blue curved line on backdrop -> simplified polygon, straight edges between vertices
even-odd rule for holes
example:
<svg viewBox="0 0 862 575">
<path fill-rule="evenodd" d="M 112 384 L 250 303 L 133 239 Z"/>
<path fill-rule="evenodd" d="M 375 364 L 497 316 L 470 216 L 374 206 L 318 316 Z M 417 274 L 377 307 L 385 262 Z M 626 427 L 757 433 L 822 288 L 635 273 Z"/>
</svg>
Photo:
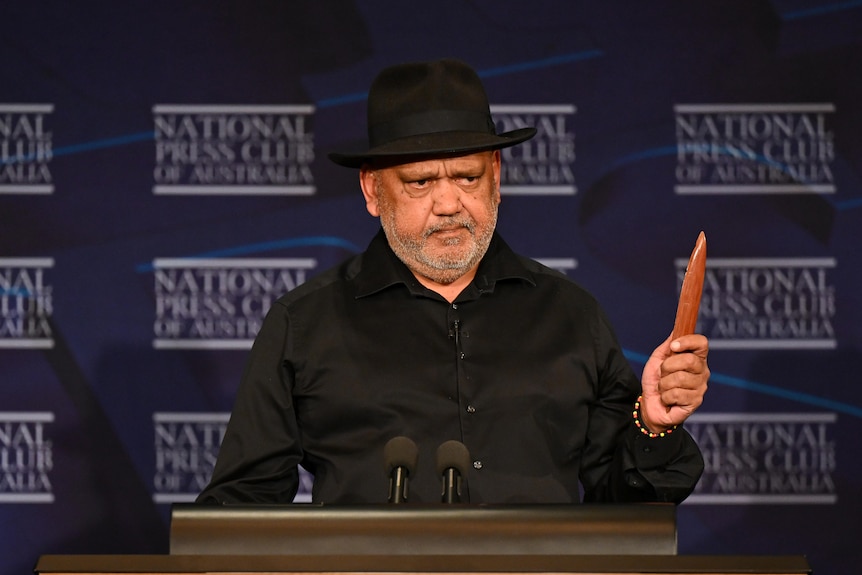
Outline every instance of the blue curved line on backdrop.
<svg viewBox="0 0 862 575">
<path fill-rule="evenodd" d="M 52 157 L 55 157 L 78 153 L 107 148 L 120 146 L 143 141 L 149 141 L 154 139 L 155 131 L 147 131 L 110 138 L 77 144 L 56 148 L 52 150 Z M 19 156 L 11 157 L 0 160 L 0 165 L 11 164 L 30 161 L 37 159 L 33 153 L 26 156 Z"/>
<path fill-rule="evenodd" d="M 736 377 L 713 372 L 710 376 L 710 383 L 716 383 L 738 388 L 747 391 L 769 395 L 847 414 L 855 417 L 862 418 L 862 408 L 837 401 L 805 393 L 788 390 L 775 386 L 746 380 Z M 644 365 L 650 356 L 624 349 L 623 354 L 629 361 Z"/>
<path fill-rule="evenodd" d="M 862 0 L 849 1 L 823 5 L 810 8 L 802 9 L 779 14 L 780 17 L 785 20 L 795 20 L 830 13 L 856 8 L 862 6 Z"/>
<path fill-rule="evenodd" d="M 59 148 L 55 151 L 55 155 L 63 155 L 83 152 L 145 141 L 153 140 L 155 137 L 155 133 L 152 129 L 151 131 L 130 134 L 123 136 L 74 145 L 67 146 Z"/>
<path fill-rule="evenodd" d="M 476 71 L 480 77 L 491 77 L 556 66 L 598 57 L 604 54 L 599 50 L 594 49 L 537 60 Z M 153 140 L 155 136 L 155 131 L 147 131 L 56 148 L 52 152 L 52 156 L 61 156 L 145 141 Z M 315 107 L 320 109 L 363 101 L 367 98 L 367 92 L 362 92 L 322 99 L 315 103 Z M 9 164 L 36 159 L 32 154 L 27 156 L 8 158 L 0 161 L 0 165 Z"/>
<path fill-rule="evenodd" d="M 609 172 L 628 164 L 643 160 L 673 155 L 678 155 L 678 145 L 652 148 L 627 155 L 616 160 L 609 166 Z M 785 173 L 790 173 L 786 165 L 761 155 L 749 158 L 759 163 L 774 167 Z M 832 205 L 840 211 L 862 207 L 862 197 L 833 203 Z M 736 155 L 727 147 L 706 144 L 695 146 L 689 146 L 688 149 L 711 151 L 715 150 L 724 155 Z M 807 184 L 803 180 L 801 184 Z"/>
<path fill-rule="evenodd" d="M 611 166 L 611 170 L 615 169 L 623 165 L 635 162 L 640 160 L 672 155 L 677 155 L 679 151 L 679 145 L 674 145 L 648 149 L 625 156 L 615 161 Z M 734 154 L 731 148 L 724 146 L 718 146 L 711 144 L 703 144 L 699 145 L 685 145 L 686 151 L 717 151 L 720 155 L 733 156 L 738 156 L 738 154 Z M 786 173 L 790 173 L 786 164 L 782 164 L 757 153 L 755 156 L 745 158 L 756 161 L 758 163 L 774 167 Z"/>
<path fill-rule="evenodd" d="M 205 259 L 212 258 L 233 257 L 289 248 L 304 247 L 335 247 L 344 249 L 352 253 L 359 253 L 362 248 L 346 239 L 333 236 L 308 236 L 310 237 L 289 238 L 252 244 L 243 245 L 211 251 L 189 256 L 184 256 L 179 259 Z M 141 273 L 149 273 L 155 271 L 152 263 L 136 265 L 136 272 Z"/>
<path fill-rule="evenodd" d="M 486 78 L 532 70 L 551 67 L 594 58 L 600 57 L 604 55 L 603 51 L 596 49 L 584 51 L 516 64 L 508 65 L 477 71 L 478 75 L 482 78 Z"/>
<path fill-rule="evenodd" d="M 835 207 L 840 210 L 853 209 L 857 208 L 862 207 L 862 198 L 857 198 L 853 199 L 835 202 Z"/>
<path fill-rule="evenodd" d="M 480 78 L 487 78 L 556 66 L 603 56 L 603 52 L 594 49 L 562 55 L 537 60 L 497 67 L 476 71 Z M 360 92 L 318 100 L 315 105 L 319 109 L 360 102 L 367 99 L 367 92 Z"/>
</svg>

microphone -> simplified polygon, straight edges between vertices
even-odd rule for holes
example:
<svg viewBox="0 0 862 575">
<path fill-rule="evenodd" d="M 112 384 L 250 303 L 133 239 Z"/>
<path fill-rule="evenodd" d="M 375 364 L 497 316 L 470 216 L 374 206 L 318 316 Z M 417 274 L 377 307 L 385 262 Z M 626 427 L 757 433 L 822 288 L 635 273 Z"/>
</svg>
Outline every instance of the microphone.
<svg viewBox="0 0 862 575">
<path fill-rule="evenodd" d="M 442 475 L 442 503 L 460 503 L 461 497 L 462 476 L 466 475 L 467 470 L 470 465 L 470 453 L 464 444 L 455 440 L 449 440 L 440 445 L 437 450 L 436 458 L 438 474 Z"/>
<path fill-rule="evenodd" d="M 389 440 L 384 447 L 384 458 L 386 474 L 390 477 L 388 503 L 402 503 L 407 501 L 409 476 L 415 468 L 418 460 L 418 446 L 410 439 L 403 436 L 398 436 Z"/>
</svg>

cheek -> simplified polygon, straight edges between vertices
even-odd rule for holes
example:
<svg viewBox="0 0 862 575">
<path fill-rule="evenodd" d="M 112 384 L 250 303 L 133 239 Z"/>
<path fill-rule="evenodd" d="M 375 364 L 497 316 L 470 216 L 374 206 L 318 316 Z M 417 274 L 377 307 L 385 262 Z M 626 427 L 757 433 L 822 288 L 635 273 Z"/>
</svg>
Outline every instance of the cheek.
<svg viewBox="0 0 862 575">
<path fill-rule="evenodd" d="M 418 235 L 422 233 L 428 225 L 428 217 L 426 212 L 422 212 L 415 210 L 402 209 L 398 212 L 396 221 L 397 221 L 398 228 L 411 235 Z"/>
<path fill-rule="evenodd" d="M 485 224 L 494 219 L 500 199 L 496 197 L 471 197 L 469 200 L 462 203 L 475 221 L 481 224 Z"/>
<path fill-rule="evenodd" d="M 380 203 L 381 216 L 388 219 L 391 222 L 396 225 L 397 229 L 405 233 L 421 233 L 425 227 L 429 216 L 430 210 L 425 206 L 415 201 L 399 202 L 387 197 L 387 200 Z"/>
</svg>

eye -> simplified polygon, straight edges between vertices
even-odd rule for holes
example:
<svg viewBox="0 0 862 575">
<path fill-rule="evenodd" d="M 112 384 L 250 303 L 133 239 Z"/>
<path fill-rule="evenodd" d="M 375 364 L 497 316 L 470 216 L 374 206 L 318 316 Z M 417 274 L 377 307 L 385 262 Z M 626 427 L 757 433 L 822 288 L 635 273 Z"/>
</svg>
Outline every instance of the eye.
<svg viewBox="0 0 862 575">
<path fill-rule="evenodd" d="M 455 181 L 460 187 L 464 189 L 470 189 L 476 187 L 479 182 L 480 182 L 481 176 L 469 175 L 465 175 L 458 177 Z"/>
<path fill-rule="evenodd" d="M 433 186 L 433 180 L 428 178 L 421 178 L 419 179 L 409 179 L 404 182 L 404 189 L 409 196 L 416 198 L 424 197 L 430 192 Z"/>
</svg>

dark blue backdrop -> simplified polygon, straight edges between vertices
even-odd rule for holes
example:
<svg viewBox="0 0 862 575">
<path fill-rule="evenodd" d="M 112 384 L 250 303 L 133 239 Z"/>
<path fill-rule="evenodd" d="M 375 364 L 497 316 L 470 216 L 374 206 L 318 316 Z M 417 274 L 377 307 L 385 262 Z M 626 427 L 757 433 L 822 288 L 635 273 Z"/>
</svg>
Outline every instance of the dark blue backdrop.
<svg viewBox="0 0 862 575">
<path fill-rule="evenodd" d="M 707 455 L 707 471 L 697 493 L 679 509 L 681 554 L 806 554 L 818 573 L 853 574 L 860 521 L 860 462 L 856 447 L 862 404 L 856 373 L 860 353 L 860 239 L 862 147 L 862 1 L 771 0 L 676 2 L 493 1 L 169 2 L 5 2 L 0 9 L 0 482 L 0 575 L 27 572 L 43 553 L 165 553 L 170 502 L 189 500 L 208 475 L 256 324 L 272 297 L 364 247 L 378 225 L 365 211 L 354 172 L 329 164 L 325 152 L 359 146 L 364 139 L 364 98 L 369 82 L 382 66 L 406 60 L 453 56 L 467 60 L 482 74 L 500 127 L 527 121 L 543 127 L 537 140 L 508 158 L 500 229 L 517 251 L 557 266 L 602 300 L 636 369 L 671 329 L 680 274 L 698 232 L 706 230 L 710 260 L 700 328 L 711 337 L 713 377 L 706 404 L 689 425 Z"/>
</svg>

